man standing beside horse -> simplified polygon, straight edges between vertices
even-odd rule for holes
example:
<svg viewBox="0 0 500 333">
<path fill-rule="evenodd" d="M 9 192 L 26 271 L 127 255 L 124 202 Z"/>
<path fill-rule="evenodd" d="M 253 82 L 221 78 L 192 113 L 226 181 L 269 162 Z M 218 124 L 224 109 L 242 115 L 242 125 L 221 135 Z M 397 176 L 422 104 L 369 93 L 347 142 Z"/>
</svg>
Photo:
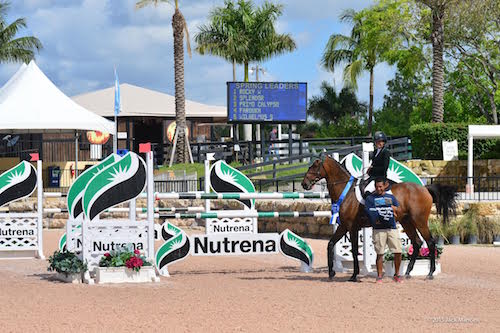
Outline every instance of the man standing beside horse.
<svg viewBox="0 0 500 333">
<path fill-rule="evenodd" d="M 373 241 L 377 257 L 376 261 L 377 273 L 377 283 L 382 282 L 383 270 L 383 259 L 385 252 L 386 244 L 394 256 L 395 273 L 393 278 L 395 282 L 401 282 L 399 276 L 399 272 L 402 256 L 402 248 L 400 236 L 396 226 L 394 213 L 399 205 L 399 203 L 393 195 L 385 192 L 386 182 L 384 178 L 380 177 L 375 180 L 375 193 L 367 197 L 365 201 L 365 210 L 373 228 Z"/>
</svg>

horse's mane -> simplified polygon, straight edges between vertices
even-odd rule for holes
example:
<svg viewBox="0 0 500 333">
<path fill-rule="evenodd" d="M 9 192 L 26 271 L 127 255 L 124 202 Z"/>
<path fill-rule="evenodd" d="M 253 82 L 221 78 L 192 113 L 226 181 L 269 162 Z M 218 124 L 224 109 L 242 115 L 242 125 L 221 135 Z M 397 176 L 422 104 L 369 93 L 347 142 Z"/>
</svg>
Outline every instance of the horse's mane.
<svg viewBox="0 0 500 333">
<path fill-rule="evenodd" d="M 345 172 L 348 176 L 352 176 L 351 174 L 339 161 L 335 160 L 332 156 L 328 155 L 326 156 L 331 159 L 334 163 L 336 163 L 341 170 Z"/>
</svg>

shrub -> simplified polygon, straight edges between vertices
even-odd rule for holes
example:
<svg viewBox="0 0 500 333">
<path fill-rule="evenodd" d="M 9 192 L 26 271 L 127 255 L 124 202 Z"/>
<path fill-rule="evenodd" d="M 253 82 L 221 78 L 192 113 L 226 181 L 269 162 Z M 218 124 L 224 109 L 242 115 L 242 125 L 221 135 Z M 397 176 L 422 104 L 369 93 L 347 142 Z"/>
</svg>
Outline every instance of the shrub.
<svg viewBox="0 0 500 333">
<path fill-rule="evenodd" d="M 477 223 L 479 242 L 487 244 L 492 243 L 495 235 L 500 235 L 500 218 L 496 217 L 497 218 L 489 217 L 480 217 L 477 219 Z"/>
<path fill-rule="evenodd" d="M 411 126 L 409 131 L 412 141 L 413 156 L 417 158 L 426 159 L 442 159 L 442 141 L 450 141 L 457 140 L 458 144 L 459 154 L 459 159 L 465 159 L 467 155 L 468 143 L 468 124 L 456 123 L 426 123 Z M 500 158 L 500 151 L 497 149 L 500 145 L 498 140 L 474 140 L 474 157 L 478 159 L 485 158 Z"/>
<path fill-rule="evenodd" d="M 478 226 L 477 222 L 479 218 L 479 215 L 475 207 L 468 210 L 458 221 L 457 229 L 462 241 L 464 244 L 469 236 L 478 236 Z"/>
<path fill-rule="evenodd" d="M 429 229 L 431 233 L 432 236 L 436 239 L 441 236 L 442 237 L 446 236 L 445 235 L 444 229 L 442 224 L 440 220 L 436 218 L 430 218 L 428 222 Z"/>
<path fill-rule="evenodd" d="M 64 275 L 67 276 L 71 274 L 77 274 L 85 272 L 87 269 L 87 265 L 85 264 L 73 253 L 65 250 L 62 251 L 56 250 L 53 255 L 49 257 L 49 264 L 48 271 L 55 271 Z"/>
</svg>

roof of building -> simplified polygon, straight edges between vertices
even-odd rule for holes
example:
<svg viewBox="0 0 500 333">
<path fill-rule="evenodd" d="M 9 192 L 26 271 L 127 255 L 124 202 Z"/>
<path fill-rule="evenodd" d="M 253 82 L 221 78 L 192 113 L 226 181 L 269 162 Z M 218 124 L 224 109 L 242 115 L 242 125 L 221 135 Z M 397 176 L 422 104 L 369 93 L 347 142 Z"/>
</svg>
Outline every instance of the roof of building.
<svg viewBox="0 0 500 333">
<path fill-rule="evenodd" d="M 119 117 L 160 117 L 175 118 L 175 97 L 171 95 L 153 90 L 147 89 L 133 85 L 124 83 L 120 84 L 121 110 Z M 91 110 L 101 116 L 110 117 L 114 117 L 114 86 L 112 87 L 71 97 L 75 102 Z M 186 100 L 186 118 L 227 118 L 227 108 L 224 106 L 217 106 L 204 104 L 188 100 Z"/>
</svg>

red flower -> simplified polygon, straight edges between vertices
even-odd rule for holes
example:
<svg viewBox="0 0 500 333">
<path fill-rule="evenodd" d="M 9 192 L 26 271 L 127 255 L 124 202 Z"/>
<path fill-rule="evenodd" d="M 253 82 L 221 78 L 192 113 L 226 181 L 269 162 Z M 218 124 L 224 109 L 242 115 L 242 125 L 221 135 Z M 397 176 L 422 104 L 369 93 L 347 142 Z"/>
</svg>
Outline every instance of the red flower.
<svg viewBox="0 0 500 333">
<path fill-rule="evenodd" d="M 126 267 L 138 271 L 143 265 L 143 261 L 141 258 L 134 256 L 127 260 L 126 263 Z"/>
<path fill-rule="evenodd" d="M 140 251 L 136 249 L 134 250 L 134 254 L 139 255 L 140 253 Z"/>
<path fill-rule="evenodd" d="M 108 258 L 111 256 L 110 253 L 105 253 L 104 256 Z"/>
<path fill-rule="evenodd" d="M 408 249 L 408 255 L 412 255 L 413 253 L 413 247 L 411 244 Z"/>
</svg>

